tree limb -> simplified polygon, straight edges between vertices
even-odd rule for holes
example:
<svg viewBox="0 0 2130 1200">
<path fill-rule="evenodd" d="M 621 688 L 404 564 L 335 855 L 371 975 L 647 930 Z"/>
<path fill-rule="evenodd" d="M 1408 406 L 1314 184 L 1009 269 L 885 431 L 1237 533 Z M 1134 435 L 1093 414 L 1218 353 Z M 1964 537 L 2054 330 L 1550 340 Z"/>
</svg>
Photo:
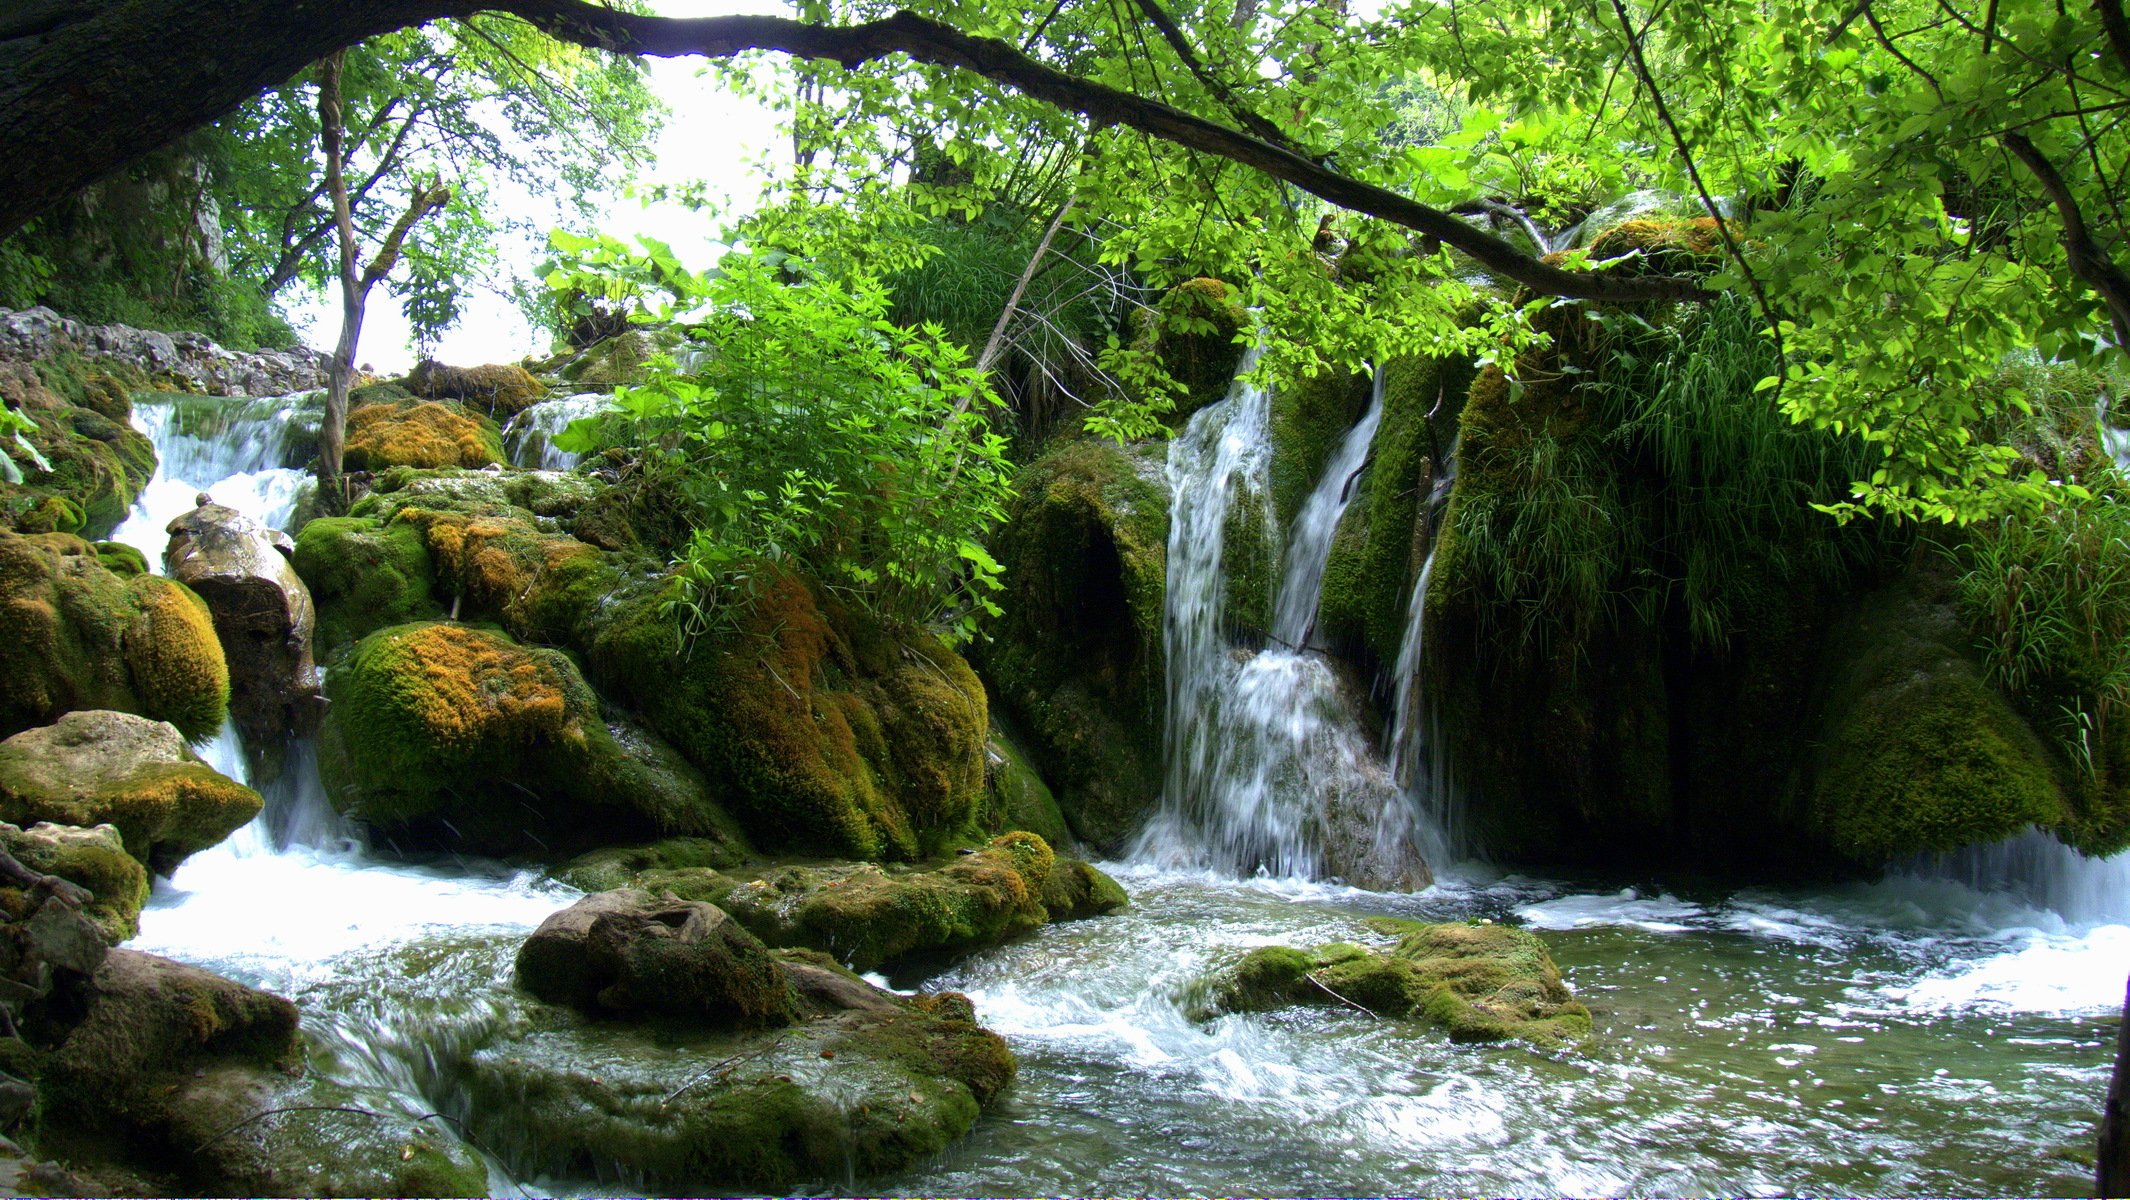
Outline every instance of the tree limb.
<svg viewBox="0 0 2130 1200">
<path fill-rule="evenodd" d="M 1046 229 L 1023 271 L 1017 280 L 987 341 L 975 362 L 975 369 L 980 373 L 988 370 L 1003 349 L 1006 332 L 1027 288 L 1047 254 L 1056 235 L 1073 208 L 1074 200 L 1068 196 Z M 967 399 L 957 401 L 957 412 L 967 409 Z"/>
<path fill-rule="evenodd" d="M 2106 36 L 2121 69 L 2130 74 L 2130 18 L 2126 18 L 2125 11 L 2121 0 L 2095 0 L 2095 8 L 2098 13 Z"/>
<path fill-rule="evenodd" d="M 1157 0 L 1136 0 L 1137 5 L 1199 82 L 1211 92 L 1246 131 L 1267 142 L 1299 153 L 1306 153 L 1272 123 L 1249 109 L 1198 57 L 1186 38 Z M 1321 156 L 1304 154 L 1314 160 L 1321 161 Z"/>
<path fill-rule="evenodd" d="M 2076 198 L 2056 166 L 2022 133 L 2007 133 L 2002 143 L 2033 174 L 2057 214 L 2070 272 L 2097 292 L 2107 307 L 2118 346 L 2130 347 L 2130 274 L 2108 257 L 2095 242 Z"/>
</svg>

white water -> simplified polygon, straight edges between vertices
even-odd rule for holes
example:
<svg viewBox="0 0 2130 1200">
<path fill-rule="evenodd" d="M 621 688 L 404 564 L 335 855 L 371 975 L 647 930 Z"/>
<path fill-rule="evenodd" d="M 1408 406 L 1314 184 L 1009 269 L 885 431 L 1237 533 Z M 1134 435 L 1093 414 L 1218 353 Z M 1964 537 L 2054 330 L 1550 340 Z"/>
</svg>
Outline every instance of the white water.
<svg viewBox="0 0 2130 1200">
<path fill-rule="evenodd" d="M 613 408 L 613 399 L 605 393 L 583 393 L 544 400 L 527 407 L 508 422 L 502 430 L 505 449 L 511 464 L 525 468 L 547 470 L 567 470 L 576 466 L 582 455 L 558 450 L 551 445 L 552 439 L 574 421 Z"/>
<path fill-rule="evenodd" d="M 1273 529 L 1267 486 L 1269 394 L 1240 380 L 1224 400 L 1197 413 L 1170 448 L 1167 472 L 1172 494 L 1165 625 L 1169 700 L 1168 759 L 1163 804 L 1138 841 L 1135 858 L 1173 868 L 1211 868 L 1239 876 L 1337 878 L 1386 887 L 1425 886 L 1428 868 L 1420 853 L 1421 825 L 1359 725 L 1357 700 L 1325 654 L 1307 648 L 1331 544 L 1382 413 L 1380 379 L 1368 411 L 1343 440 L 1282 541 L 1271 644 L 1253 655 L 1231 644 L 1226 632 L 1225 532 L 1238 504 L 1260 505 L 1250 516 Z"/>
</svg>

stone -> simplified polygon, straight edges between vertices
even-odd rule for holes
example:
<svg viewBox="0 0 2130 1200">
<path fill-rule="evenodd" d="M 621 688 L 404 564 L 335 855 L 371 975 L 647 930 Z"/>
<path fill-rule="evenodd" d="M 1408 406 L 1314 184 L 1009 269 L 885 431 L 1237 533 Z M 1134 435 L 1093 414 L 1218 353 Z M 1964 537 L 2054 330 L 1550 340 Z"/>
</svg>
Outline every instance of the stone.
<svg viewBox="0 0 2130 1200">
<path fill-rule="evenodd" d="M 22 825 L 44 822 L 77 826 L 114 825 L 130 854 L 150 869 L 166 874 L 188 855 L 218 843 L 259 814 L 263 803 L 258 793 L 221 775 L 193 755 L 175 726 L 125 713 L 93 710 L 66 714 L 54 724 L 20 733 L 0 742 L 0 819 Z"/>
<path fill-rule="evenodd" d="M 118 828 L 108 824 L 85 827 L 38 822 L 26 830 L 0 821 L 0 847 L 25 868 L 81 888 L 82 913 L 95 923 L 106 940 L 114 945 L 136 934 L 138 915 L 149 894 L 150 883 L 147 869 L 127 852 Z M 29 912 L 38 893 L 53 890 L 42 884 L 26 887 L 13 880 L 0 880 L 0 908 L 10 912 Z"/>
<path fill-rule="evenodd" d="M 313 657 L 314 608 L 309 591 L 289 561 L 294 547 L 288 536 L 232 509 L 209 502 L 203 493 L 202 504 L 170 521 L 164 561 L 168 575 L 189 587 L 207 604 L 229 668 L 231 687 L 230 712 L 245 736 L 257 743 L 311 735 L 323 713 L 323 697 Z"/>
<path fill-rule="evenodd" d="M 108 948 L 96 926 L 79 912 L 55 897 L 45 901 L 25 925 L 23 931 L 25 948 L 38 958 L 58 968 L 84 976 L 93 975 L 105 957 Z"/>
<path fill-rule="evenodd" d="M 790 991 L 766 947 L 716 906 L 622 889 L 589 896 L 547 919 L 521 947 L 516 964 L 518 982 L 536 997 L 596 1015 L 666 1014 L 729 1027 L 788 1023 L 794 1010 Z"/>
<path fill-rule="evenodd" d="M 276 395 L 325 387 L 327 380 L 327 355 L 306 347 L 247 353 L 229 351 L 199 334 L 170 334 L 118 325 L 97 326 L 67 318 L 41 306 L 17 311 L 0 309 L 0 359 L 27 360 L 49 358 L 66 351 L 123 363 L 195 392 L 223 396 Z"/>
</svg>

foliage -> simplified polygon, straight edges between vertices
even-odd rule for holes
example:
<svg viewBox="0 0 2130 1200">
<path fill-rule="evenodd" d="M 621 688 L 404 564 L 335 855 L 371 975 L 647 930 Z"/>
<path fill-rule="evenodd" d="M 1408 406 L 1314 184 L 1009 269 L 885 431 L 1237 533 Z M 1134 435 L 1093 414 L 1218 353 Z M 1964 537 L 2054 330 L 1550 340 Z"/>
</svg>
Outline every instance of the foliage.
<svg viewBox="0 0 2130 1200">
<path fill-rule="evenodd" d="M 577 423 L 555 443 L 566 450 L 620 445 L 636 457 L 638 487 L 675 505 L 690 531 L 678 554 L 679 603 L 697 633 L 734 599 L 748 598 L 787 564 L 802 565 L 833 590 L 880 614 L 972 634 L 978 614 L 992 611 L 999 569 L 980 541 L 1002 517 L 1012 475 L 1001 437 L 989 426 L 997 398 L 938 324 L 911 331 L 888 320 L 889 296 L 878 280 L 863 274 L 836 275 L 780 250 L 734 250 L 705 275 L 691 273 L 654 242 L 635 252 L 611 240 L 556 236 L 558 249 L 579 253 L 578 265 L 552 273 L 550 286 L 610 296 L 633 287 L 661 294 L 647 314 L 677 323 L 682 345 L 650 363 L 648 383 L 616 392 L 617 412 Z"/>
</svg>

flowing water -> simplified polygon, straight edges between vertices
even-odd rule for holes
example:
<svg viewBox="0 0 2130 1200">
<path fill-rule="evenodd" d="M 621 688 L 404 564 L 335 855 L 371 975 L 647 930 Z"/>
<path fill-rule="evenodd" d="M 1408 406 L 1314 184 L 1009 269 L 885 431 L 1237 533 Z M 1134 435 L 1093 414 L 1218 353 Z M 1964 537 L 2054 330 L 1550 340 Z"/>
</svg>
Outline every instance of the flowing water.
<svg viewBox="0 0 2130 1200">
<path fill-rule="evenodd" d="M 1021 1058 L 1020 1078 L 968 1136 L 935 1161 L 889 1178 L 817 1180 L 819 1187 L 887 1194 L 1924 1194 L 2079 1194 L 2090 1185 L 2094 1125 L 2130 960 L 2130 860 L 2088 861 L 2038 835 L 1940 861 L 1916 861 L 1881 883 L 1778 892 L 1646 879 L 1536 879 L 1452 866 L 1421 893 L 1374 892 L 1215 862 L 1109 864 L 1135 901 L 1120 915 L 1047 928 L 924 981 L 966 991 Z M 296 752 L 257 824 L 158 882 L 134 945 L 288 994 L 302 1007 L 316 1066 L 416 1113 L 464 1111 L 454 1066 L 510 1029 L 525 1010 L 508 977 L 516 943 L 577 893 L 530 871 L 459 859 L 412 864 L 370 852 L 331 816 L 306 754 Z M 1595 1012 L 1594 1036 L 1562 1052 L 1453 1045 L 1430 1031 L 1331 1008 L 1187 1021 L 1187 999 L 1203 973 L 1258 945 L 1365 939 L 1369 914 L 1518 921 L 1543 930 L 1571 984 Z M 168 482 L 270 516 L 283 492 L 255 480 L 294 464 L 241 454 L 242 427 L 196 447 L 146 405 L 137 417 L 171 465 Z M 1250 398 L 1236 394 L 1227 412 L 1185 433 L 1214 488 L 1250 481 Z M 1239 675 L 1251 656 L 1218 638 L 1219 581 L 1187 578 L 1213 613 L 1200 648 Z M 597 1180 L 516 1180 L 500 1161 L 491 1178 L 497 1192 L 612 1192 Z M 1182 506 L 1177 517 L 1208 537 L 1217 564 L 1220 519 Z M 142 541 L 172 514 L 154 506 L 164 487 L 129 524 Z M 227 737 L 204 749 L 227 772 L 242 773 L 245 758 Z"/>
<path fill-rule="evenodd" d="M 513 465 L 525 468 L 547 470 L 569 470 L 577 465 L 582 455 L 555 449 L 551 443 L 553 438 L 574 421 L 600 413 L 613 407 L 613 399 L 604 393 L 582 393 L 543 400 L 529 406 L 507 422 L 502 430 L 505 451 Z"/>
</svg>

